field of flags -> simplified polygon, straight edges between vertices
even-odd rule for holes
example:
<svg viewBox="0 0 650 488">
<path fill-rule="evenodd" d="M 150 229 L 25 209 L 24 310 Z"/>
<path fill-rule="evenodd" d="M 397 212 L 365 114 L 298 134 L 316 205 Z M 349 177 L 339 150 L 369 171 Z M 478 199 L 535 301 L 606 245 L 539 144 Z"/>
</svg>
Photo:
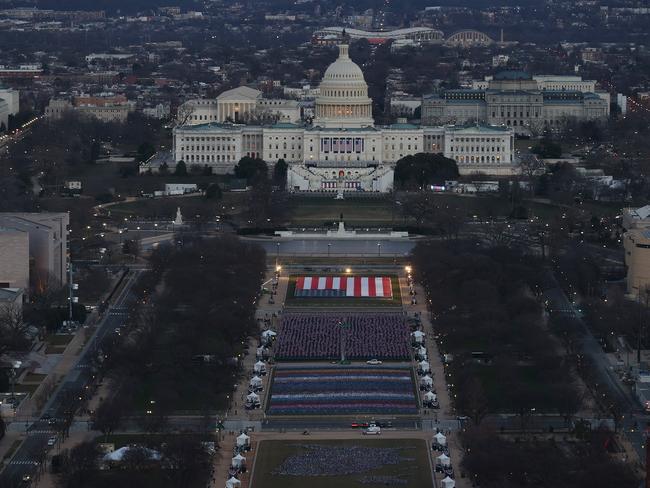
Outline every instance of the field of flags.
<svg viewBox="0 0 650 488">
<path fill-rule="evenodd" d="M 372 298 L 392 298 L 392 285 L 391 278 L 386 276 L 298 276 L 296 282 L 294 296 L 298 298 L 303 297 L 340 297 L 363 298 L 367 297 Z"/>
</svg>

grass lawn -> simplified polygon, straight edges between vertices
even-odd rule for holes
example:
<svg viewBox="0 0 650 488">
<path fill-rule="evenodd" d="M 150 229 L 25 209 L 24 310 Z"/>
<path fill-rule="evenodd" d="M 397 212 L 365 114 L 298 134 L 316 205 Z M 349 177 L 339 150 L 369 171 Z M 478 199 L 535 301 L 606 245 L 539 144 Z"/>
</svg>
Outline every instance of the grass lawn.
<svg viewBox="0 0 650 488">
<path fill-rule="evenodd" d="M 339 200 L 320 198 L 295 198 L 290 200 L 289 219 L 294 226 L 322 226 L 326 223 L 337 222 L 342 212 L 345 223 L 352 226 L 389 227 L 408 226 L 414 223 L 402 215 L 401 206 L 394 209 L 391 199 L 353 199 Z M 459 208 L 467 218 L 495 218 L 509 216 L 512 210 L 512 202 L 497 195 L 461 195 L 450 193 L 433 194 L 440 207 L 448 206 Z M 620 204 L 614 203 L 588 201 L 576 206 L 577 209 L 604 216 L 614 215 L 620 211 Z M 523 205 L 529 209 L 529 214 L 543 218 L 549 218 L 563 211 L 561 207 L 540 202 L 523 201 Z"/>
<path fill-rule="evenodd" d="M 49 346 L 66 346 L 73 339 L 74 335 L 70 334 L 50 334 L 46 336 L 45 341 Z"/>
<path fill-rule="evenodd" d="M 28 393 L 33 394 L 39 386 L 38 384 L 16 384 L 15 387 L 15 392 L 18 393 Z"/>
<path fill-rule="evenodd" d="M 404 224 L 402 216 L 395 213 L 393 218 L 392 202 L 387 199 L 377 199 L 373 198 L 337 200 L 333 198 L 294 198 L 290 200 L 289 219 L 293 225 L 322 226 L 326 222 L 338 222 L 341 213 L 347 225 L 388 226 Z"/>
<path fill-rule="evenodd" d="M 48 345 L 45 349 L 45 353 L 46 355 L 61 354 L 65 351 L 65 346 L 52 346 Z"/>
<path fill-rule="evenodd" d="M 46 374 L 28 373 L 23 377 L 23 383 L 41 383 L 47 376 Z"/>
<path fill-rule="evenodd" d="M 255 462 L 252 488 L 303 488 L 307 486 L 311 488 L 358 488 L 365 485 L 361 482 L 364 477 L 385 477 L 393 480 L 393 484 L 406 488 L 428 488 L 433 486 L 426 441 L 419 439 L 398 439 L 364 438 L 359 432 L 359 439 L 351 440 L 278 441 L 266 440 L 260 443 Z M 397 464 L 386 464 L 376 469 L 361 473 L 343 475 L 297 476 L 273 474 L 287 457 L 305 452 L 308 445 L 345 448 L 360 447 L 386 449 L 398 449 L 401 462 Z M 380 486 L 379 482 L 364 484 L 369 487 Z M 388 481 L 380 485 L 389 485 Z"/>
<path fill-rule="evenodd" d="M 557 413 L 562 401 L 552 389 L 556 384 L 553 380 L 548 378 L 540 369 L 533 366 L 518 366 L 509 370 L 510 381 L 523 386 L 527 390 L 526 395 L 534 399 L 533 403 L 537 412 L 544 413 Z M 524 393 L 520 391 L 514 391 L 504 384 L 504 379 L 502 373 L 492 366 L 478 366 L 473 369 L 473 375 L 479 379 L 484 388 L 491 412 L 510 413 L 518 413 L 513 406 L 514 402 L 513 397 Z"/>
<path fill-rule="evenodd" d="M 390 275 L 392 288 L 392 298 L 368 298 L 346 297 L 294 297 L 297 276 L 292 274 L 289 278 L 287 293 L 285 300 L 285 306 L 306 307 L 402 307 L 402 302 L 398 276 Z M 340 274 L 324 273 L 306 273 L 300 276 L 317 274 L 319 276 L 341 276 Z"/>
</svg>

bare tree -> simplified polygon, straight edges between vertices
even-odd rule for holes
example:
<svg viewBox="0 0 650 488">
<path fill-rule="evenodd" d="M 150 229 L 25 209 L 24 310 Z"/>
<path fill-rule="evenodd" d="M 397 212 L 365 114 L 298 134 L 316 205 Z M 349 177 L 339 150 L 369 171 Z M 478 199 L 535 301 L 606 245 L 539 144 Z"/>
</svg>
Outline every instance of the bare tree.
<svg viewBox="0 0 650 488">
<path fill-rule="evenodd" d="M 29 345 L 29 341 L 27 337 L 28 325 L 23 320 L 22 308 L 15 304 L 12 304 L 0 307 L 0 353 L 9 350 L 23 350 Z"/>
<path fill-rule="evenodd" d="M 186 124 L 190 120 L 196 109 L 195 105 L 192 101 L 188 101 L 178 106 L 177 113 L 176 122 L 178 126 L 182 126 Z"/>
</svg>

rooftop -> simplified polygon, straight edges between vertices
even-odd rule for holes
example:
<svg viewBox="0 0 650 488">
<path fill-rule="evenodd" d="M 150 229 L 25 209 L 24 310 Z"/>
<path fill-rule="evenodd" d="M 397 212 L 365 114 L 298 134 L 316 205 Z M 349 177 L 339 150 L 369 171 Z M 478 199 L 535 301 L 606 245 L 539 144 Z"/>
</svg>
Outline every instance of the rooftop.
<svg viewBox="0 0 650 488">
<path fill-rule="evenodd" d="M 528 73 L 521 71 L 509 70 L 507 71 L 503 71 L 498 73 L 494 75 L 494 80 L 532 80 L 532 76 Z"/>
</svg>

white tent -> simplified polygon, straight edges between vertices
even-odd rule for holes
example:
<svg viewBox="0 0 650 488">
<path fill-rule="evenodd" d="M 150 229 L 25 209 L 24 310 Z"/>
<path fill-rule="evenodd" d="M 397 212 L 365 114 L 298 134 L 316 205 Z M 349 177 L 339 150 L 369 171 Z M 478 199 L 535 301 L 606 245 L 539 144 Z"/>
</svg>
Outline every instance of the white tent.
<svg viewBox="0 0 650 488">
<path fill-rule="evenodd" d="M 440 432 L 435 435 L 434 436 L 434 440 L 437 444 L 441 446 L 445 446 L 446 444 L 446 436 Z"/>
<path fill-rule="evenodd" d="M 277 333 L 271 330 L 266 330 L 262 332 L 262 337 L 265 338 L 271 338 L 276 336 L 277 334 Z"/>
<path fill-rule="evenodd" d="M 424 386 L 432 386 L 433 384 L 433 379 L 428 375 L 426 375 L 422 377 L 420 381 L 420 384 Z"/>
<path fill-rule="evenodd" d="M 448 476 L 441 480 L 441 484 L 442 488 L 455 488 L 455 481 L 451 478 Z"/>
<path fill-rule="evenodd" d="M 266 366 L 264 362 L 260 361 L 259 361 L 254 364 L 254 372 L 257 373 L 261 373 L 266 372 Z"/>
<path fill-rule="evenodd" d="M 255 393 L 250 393 L 246 398 L 247 402 L 254 405 L 259 404 L 260 400 L 258 395 Z"/>
<path fill-rule="evenodd" d="M 125 446 L 105 455 L 103 458 L 104 461 L 120 462 L 128 452 L 135 449 L 141 451 L 147 455 L 150 460 L 161 460 L 161 455 L 156 451 L 148 448 L 137 446 Z"/>
<path fill-rule="evenodd" d="M 429 402 L 433 402 L 437 400 L 437 395 L 434 393 L 430 391 L 429 391 L 424 394 L 424 401 Z"/>
<path fill-rule="evenodd" d="M 245 463 L 246 459 L 245 457 L 238 453 L 237 455 L 233 457 L 231 462 L 231 466 L 235 468 L 239 468 L 240 467 Z"/>
<path fill-rule="evenodd" d="M 422 360 L 422 361 L 418 363 L 418 367 L 422 372 L 427 373 L 430 371 L 430 365 L 428 361 L 424 360 Z"/>
<path fill-rule="evenodd" d="M 419 359 L 424 360 L 426 360 L 427 356 L 427 351 L 425 347 L 421 346 L 417 349 L 416 353 Z"/>
<path fill-rule="evenodd" d="M 232 477 L 226 481 L 226 488 L 235 488 L 240 486 L 241 485 L 241 481 L 234 477 Z"/>
<path fill-rule="evenodd" d="M 424 340 L 425 334 L 421 331 L 417 330 L 412 333 L 415 342 L 418 343 L 422 343 Z"/>
<path fill-rule="evenodd" d="M 438 464 L 445 467 L 450 466 L 450 457 L 443 453 L 439 456 L 437 458 Z"/>
<path fill-rule="evenodd" d="M 264 347 L 258 347 L 256 351 L 256 354 L 258 358 L 260 358 L 264 356 L 265 351 Z"/>
<path fill-rule="evenodd" d="M 262 380 L 259 376 L 255 375 L 250 381 L 250 386 L 254 388 L 261 387 L 262 385 Z"/>
<path fill-rule="evenodd" d="M 240 447 L 246 446 L 249 444 L 250 438 L 249 436 L 244 433 L 242 433 L 237 437 L 236 442 L 237 446 Z"/>
</svg>

